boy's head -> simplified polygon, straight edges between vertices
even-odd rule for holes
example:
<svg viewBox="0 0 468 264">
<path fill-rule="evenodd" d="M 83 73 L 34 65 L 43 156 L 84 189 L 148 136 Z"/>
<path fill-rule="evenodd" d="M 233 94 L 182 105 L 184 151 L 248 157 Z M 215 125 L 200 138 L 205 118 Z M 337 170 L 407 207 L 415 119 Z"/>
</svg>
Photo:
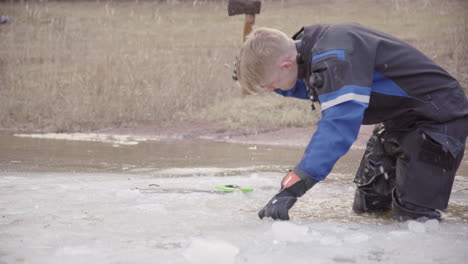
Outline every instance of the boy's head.
<svg viewBox="0 0 468 264">
<path fill-rule="evenodd" d="M 297 65 L 296 61 L 297 51 L 293 40 L 280 31 L 268 28 L 259 28 L 249 34 L 246 40 L 242 46 L 236 64 L 237 78 L 244 92 L 248 94 L 254 94 L 262 90 L 272 91 L 277 89 L 288 90 L 294 87 L 297 79 Z"/>
</svg>

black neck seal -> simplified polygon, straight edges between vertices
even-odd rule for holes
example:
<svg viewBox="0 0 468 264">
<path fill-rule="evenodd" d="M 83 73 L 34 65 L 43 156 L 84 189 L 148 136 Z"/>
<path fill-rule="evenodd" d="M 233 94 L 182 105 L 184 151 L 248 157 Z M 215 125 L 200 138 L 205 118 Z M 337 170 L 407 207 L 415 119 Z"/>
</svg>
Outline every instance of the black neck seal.
<svg viewBox="0 0 468 264">
<path fill-rule="evenodd" d="M 296 59 L 298 66 L 298 79 L 309 79 L 311 73 L 310 66 L 312 58 L 312 50 L 315 45 L 329 27 L 331 25 L 325 24 L 320 24 L 304 27 L 292 37 L 295 41 L 296 47 L 298 54 Z"/>
<path fill-rule="evenodd" d="M 324 33 L 330 26 L 326 24 L 319 24 L 300 28 L 302 29 L 293 36 L 298 55 L 297 54 L 296 60 L 298 67 L 298 79 L 301 79 L 306 85 L 309 95 L 309 97 L 312 102 L 312 110 L 315 110 L 314 102 L 318 101 L 317 94 L 315 90 L 311 84 L 311 76 L 313 76 L 314 80 L 320 78 L 319 74 L 312 73 L 311 68 L 313 48 L 318 41 Z"/>
</svg>

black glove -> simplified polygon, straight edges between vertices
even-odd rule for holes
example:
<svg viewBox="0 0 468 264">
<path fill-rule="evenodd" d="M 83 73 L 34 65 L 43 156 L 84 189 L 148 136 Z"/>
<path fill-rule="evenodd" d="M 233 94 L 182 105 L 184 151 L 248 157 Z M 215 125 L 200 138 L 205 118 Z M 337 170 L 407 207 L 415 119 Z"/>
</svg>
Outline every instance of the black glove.
<svg viewBox="0 0 468 264">
<path fill-rule="evenodd" d="M 265 217 L 270 217 L 275 220 L 277 219 L 282 220 L 289 220 L 289 216 L 288 212 L 290 208 L 294 205 L 297 200 L 297 198 L 301 196 L 314 185 L 314 184 L 318 182 L 314 180 L 297 168 L 295 168 L 294 171 L 290 171 L 283 179 L 281 183 L 281 188 L 279 192 L 268 202 L 266 206 L 259 211 L 258 216 L 262 219 Z"/>
</svg>

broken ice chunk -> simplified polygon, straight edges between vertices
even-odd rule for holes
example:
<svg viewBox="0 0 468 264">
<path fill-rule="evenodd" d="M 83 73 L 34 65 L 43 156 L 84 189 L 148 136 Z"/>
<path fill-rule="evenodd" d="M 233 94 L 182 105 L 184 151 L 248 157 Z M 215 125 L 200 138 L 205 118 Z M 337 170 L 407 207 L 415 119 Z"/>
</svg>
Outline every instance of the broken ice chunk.
<svg viewBox="0 0 468 264">
<path fill-rule="evenodd" d="M 239 249 L 235 246 L 225 241 L 213 239 L 192 238 L 192 241 L 190 245 L 183 254 L 186 259 L 191 263 L 216 264 L 222 263 L 231 264 L 235 263 L 235 259 L 239 252 Z"/>
<path fill-rule="evenodd" d="M 416 221 L 408 221 L 408 229 L 410 232 L 419 233 L 424 233 L 426 228 L 424 224 Z"/>
<path fill-rule="evenodd" d="M 272 224 L 272 229 L 275 239 L 281 241 L 296 242 L 304 239 L 308 231 L 308 227 L 306 226 L 297 225 L 290 222 L 276 222 Z"/>
</svg>

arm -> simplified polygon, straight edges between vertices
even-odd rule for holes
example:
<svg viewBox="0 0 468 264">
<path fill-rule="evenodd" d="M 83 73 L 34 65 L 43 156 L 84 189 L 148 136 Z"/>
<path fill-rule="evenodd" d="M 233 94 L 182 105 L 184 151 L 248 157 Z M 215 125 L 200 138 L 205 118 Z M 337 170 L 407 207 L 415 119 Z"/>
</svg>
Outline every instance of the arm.
<svg viewBox="0 0 468 264">
<path fill-rule="evenodd" d="M 296 203 L 298 197 L 300 197 L 319 181 L 324 179 L 328 174 L 338 158 L 345 154 L 357 137 L 364 113 L 369 100 L 370 88 L 355 86 L 357 87 L 344 87 L 336 92 L 320 97 L 322 104 L 330 107 L 322 111 L 322 118 L 318 125 L 318 128 L 307 148 L 303 157 L 298 166 L 292 171 L 288 173 L 282 181 L 280 190 L 259 213 L 259 218 L 270 217 L 274 219 L 289 220 L 288 210 Z M 345 98 L 355 98 L 342 103 L 340 102 Z"/>
<path fill-rule="evenodd" d="M 318 128 L 307 147 L 301 160 L 294 170 L 299 175 L 306 176 L 318 181 L 325 179 L 338 159 L 346 153 L 356 139 L 366 110 L 369 104 L 373 79 L 376 48 L 352 32 L 353 29 L 345 26 L 340 26 L 329 32 L 323 44 L 317 43 L 315 48 L 323 52 L 315 53 L 312 59 L 311 68 L 313 72 L 319 72 L 325 81 L 322 86 L 314 88 L 318 96 L 322 110 L 322 118 L 318 124 Z"/>
<path fill-rule="evenodd" d="M 290 90 L 285 91 L 283 90 L 275 90 L 275 92 L 286 97 L 293 97 L 301 99 L 309 99 L 309 94 L 305 84 L 304 83 L 304 82 L 298 79 L 296 82 L 295 86 Z"/>
<path fill-rule="evenodd" d="M 371 88 L 351 85 L 344 87 L 337 91 L 319 95 L 319 99 L 322 105 L 322 119 L 319 121 L 317 130 L 306 149 L 301 161 L 293 171 L 299 175 L 304 174 L 317 181 L 323 180 L 331 170 L 338 159 L 347 152 L 357 137 L 363 118 L 364 112 L 367 108 L 370 96 Z"/>
</svg>

